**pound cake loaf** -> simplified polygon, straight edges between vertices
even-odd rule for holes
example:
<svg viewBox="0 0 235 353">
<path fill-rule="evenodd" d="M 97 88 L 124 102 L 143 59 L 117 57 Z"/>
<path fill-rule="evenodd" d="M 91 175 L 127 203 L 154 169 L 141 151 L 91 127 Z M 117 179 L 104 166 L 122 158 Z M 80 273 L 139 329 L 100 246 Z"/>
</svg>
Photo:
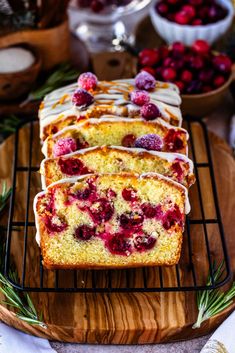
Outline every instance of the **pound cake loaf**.
<svg viewBox="0 0 235 353">
<path fill-rule="evenodd" d="M 158 174 L 150 173 L 141 175 L 125 174 L 93 174 L 72 179 L 64 179 L 59 182 L 50 185 L 45 191 L 38 194 L 35 198 L 34 207 L 37 229 L 37 239 L 41 247 L 44 266 L 49 269 L 110 268 L 118 268 L 163 265 L 174 265 L 179 261 L 181 249 L 182 235 L 184 229 L 185 213 L 189 212 L 189 206 L 187 200 L 187 189 L 183 186 Z"/>
<path fill-rule="evenodd" d="M 95 118 L 99 118 L 105 115 L 109 115 L 114 118 L 118 116 L 133 118 L 142 118 L 148 120 L 160 118 L 175 126 L 181 126 L 182 120 L 182 116 L 179 107 L 181 103 L 178 87 L 170 83 L 166 83 L 154 80 L 154 77 L 146 72 L 140 72 L 135 79 L 131 79 L 112 81 L 98 81 L 95 75 L 91 73 L 85 73 L 80 76 L 77 83 L 62 88 L 54 91 L 45 97 L 40 107 L 39 113 L 40 125 L 40 136 L 43 141 L 46 137 L 57 132 L 67 126 L 77 124 L 84 119 Z"/>
<path fill-rule="evenodd" d="M 42 187 L 44 189 L 51 184 L 65 178 L 83 175 L 90 173 L 108 173 L 131 172 L 141 174 L 151 172 L 155 172 L 168 177 L 182 184 L 188 188 L 194 183 L 195 179 L 193 172 L 193 162 L 187 157 L 181 154 L 149 151 L 139 148 L 131 148 L 116 146 L 101 146 L 88 148 L 59 157 L 55 158 L 44 159 L 41 164 L 40 171 L 42 178 Z"/>
<path fill-rule="evenodd" d="M 44 142 L 42 150 L 43 154 L 47 158 L 55 157 L 70 153 L 83 148 L 106 145 L 111 145 L 129 147 L 139 147 L 148 150 L 153 150 L 167 152 L 173 152 L 182 153 L 187 155 L 187 146 L 188 134 L 185 129 L 172 126 L 160 119 L 156 121 L 143 121 L 143 119 L 134 119 L 119 118 L 115 119 L 105 118 L 99 119 L 89 119 L 77 126 L 77 125 L 67 127 L 55 134 L 48 137 Z"/>
</svg>

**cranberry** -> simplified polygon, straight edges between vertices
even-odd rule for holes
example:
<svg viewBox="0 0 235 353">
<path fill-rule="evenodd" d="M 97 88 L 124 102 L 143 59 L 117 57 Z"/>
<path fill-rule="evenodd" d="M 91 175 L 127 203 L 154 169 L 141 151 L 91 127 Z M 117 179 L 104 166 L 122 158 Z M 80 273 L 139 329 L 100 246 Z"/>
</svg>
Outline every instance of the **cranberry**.
<svg viewBox="0 0 235 353">
<path fill-rule="evenodd" d="M 134 238 L 134 247 L 140 252 L 152 249 L 155 246 L 156 242 L 156 238 L 154 238 L 150 236 L 138 236 Z"/>
<path fill-rule="evenodd" d="M 91 192 L 90 188 L 86 188 L 83 190 L 79 190 L 72 196 L 79 200 L 88 200 L 91 194 Z"/>
<path fill-rule="evenodd" d="M 184 146 L 183 141 L 181 136 L 181 132 L 177 131 L 176 131 L 173 129 L 169 129 L 169 130 L 166 136 L 165 137 L 164 141 L 168 151 L 173 152 L 181 151 Z"/>
<path fill-rule="evenodd" d="M 93 12 L 99 13 L 100 12 L 104 9 L 105 5 L 103 1 L 101 0 L 92 0 L 91 5 L 90 5 Z"/>
<path fill-rule="evenodd" d="M 184 91 L 185 84 L 181 81 L 175 81 L 174 83 L 179 89 L 181 93 Z"/>
<path fill-rule="evenodd" d="M 192 25 L 195 26 L 201 26 L 203 24 L 201 19 L 196 19 L 192 21 Z"/>
<path fill-rule="evenodd" d="M 176 77 L 176 71 L 172 68 L 164 68 L 162 71 L 162 76 L 165 81 L 174 81 L 174 80 Z"/>
<path fill-rule="evenodd" d="M 207 85 L 202 87 L 202 91 L 203 93 L 207 93 L 213 90 L 213 88 L 211 86 Z"/>
<path fill-rule="evenodd" d="M 132 134 L 127 134 L 129 135 L 124 136 L 122 140 L 121 145 L 125 147 L 133 147 L 135 145 L 136 137 L 136 136 Z"/>
<path fill-rule="evenodd" d="M 190 61 L 189 63 L 191 68 L 194 69 L 199 70 L 203 68 L 204 64 L 203 59 L 201 57 L 197 56 L 191 56 Z"/>
<path fill-rule="evenodd" d="M 53 126 L 51 130 L 52 134 L 56 134 L 58 131 L 58 127 L 54 126 Z"/>
<path fill-rule="evenodd" d="M 159 62 L 160 58 L 159 52 L 155 49 L 143 49 L 139 54 L 139 61 L 141 66 L 150 66 L 150 67 L 155 65 Z"/>
<path fill-rule="evenodd" d="M 200 81 L 202 81 L 204 83 L 210 83 L 212 80 L 214 73 L 214 71 L 212 69 L 208 68 L 203 70 L 199 73 L 199 77 Z"/>
<path fill-rule="evenodd" d="M 149 150 L 161 151 L 163 146 L 163 142 L 162 138 L 158 135 L 154 134 L 146 134 L 136 139 L 135 143 L 135 147 L 142 148 Z"/>
<path fill-rule="evenodd" d="M 198 80 L 193 80 L 188 86 L 186 90 L 186 93 L 191 94 L 196 94 L 200 93 L 202 86 L 202 82 L 201 82 Z"/>
<path fill-rule="evenodd" d="M 181 74 L 181 77 L 180 77 L 182 81 L 186 83 L 191 82 L 191 81 L 193 77 L 192 73 L 188 70 L 185 69 Z"/>
<path fill-rule="evenodd" d="M 84 225 L 77 227 L 75 231 L 74 237 L 77 239 L 82 240 L 88 240 L 93 236 L 95 236 L 95 227 L 92 227 L 87 225 Z"/>
<path fill-rule="evenodd" d="M 124 255 L 126 256 L 130 255 L 131 251 L 131 244 L 129 240 L 124 237 L 124 235 L 117 233 L 111 237 L 106 241 L 106 245 L 110 252 L 114 254 L 120 255 Z"/>
<path fill-rule="evenodd" d="M 176 54 L 180 54 L 180 55 L 184 53 L 185 51 L 185 47 L 183 43 L 179 42 L 175 42 L 172 44 L 172 48 L 173 54 L 176 53 Z"/>
<path fill-rule="evenodd" d="M 148 73 L 153 76 L 155 76 L 155 72 L 154 68 L 145 66 L 142 68 L 141 67 L 141 71 L 144 71 Z"/>
<path fill-rule="evenodd" d="M 66 138 L 62 138 L 57 141 L 53 147 L 53 155 L 56 157 L 67 154 L 73 152 L 77 150 L 77 143 L 75 139 L 73 138 L 68 137 Z"/>
<path fill-rule="evenodd" d="M 56 222 L 55 224 L 55 219 L 53 222 L 53 218 L 48 216 L 45 219 L 45 225 L 48 231 L 48 232 L 53 233 L 59 233 L 63 231 L 67 228 L 68 225 L 56 216 Z"/>
<path fill-rule="evenodd" d="M 204 40 L 199 39 L 197 40 L 193 43 L 192 48 L 197 54 L 202 55 L 207 55 L 209 53 L 210 49 L 210 47 L 208 43 Z"/>
<path fill-rule="evenodd" d="M 181 181 L 183 177 L 183 170 L 181 164 L 181 160 L 180 162 L 177 158 L 172 165 L 172 169 L 175 174 L 176 174 L 178 180 Z"/>
<path fill-rule="evenodd" d="M 130 201 L 132 202 L 137 200 L 136 190 L 132 188 L 126 188 L 124 189 L 123 189 L 122 193 L 122 197 L 125 199 L 123 200 Z"/>
<path fill-rule="evenodd" d="M 95 222 L 99 224 L 103 222 L 105 222 L 111 219 L 113 215 L 114 211 L 113 205 L 106 199 L 104 198 L 100 198 L 92 204 L 91 208 L 89 210 L 91 216 L 94 221 Z"/>
<path fill-rule="evenodd" d="M 129 229 L 136 228 L 134 229 L 141 227 L 144 219 L 143 215 L 140 214 L 136 212 L 132 212 L 130 213 L 122 214 L 120 217 L 120 224 L 122 228 L 131 230 Z"/>
<path fill-rule="evenodd" d="M 189 3 L 192 5 L 197 6 L 202 4 L 203 2 L 203 0 L 189 0 Z"/>
<path fill-rule="evenodd" d="M 133 103 L 139 106 L 142 106 L 150 101 L 150 97 L 148 92 L 141 90 L 135 90 L 130 93 L 130 98 Z"/>
<path fill-rule="evenodd" d="M 62 172 L 63 173 L 69 175 L 81 175 L 90 173 L 90 172 L 83 164 L 79 159 L 74 159 L 70 158 L 66 159 L 60 158 L 58 162 L 58 164 Z"/>
<path fill-rule="evenodd" d="M 209 22 L 213 23 L 214 22 L 218 21 L 219 17 L 220 17 L 218 9 L 219 8 L 215 5 L 213 5 L 209 7 L 208 12 Z"/>
<path fill-rule="evenodd" d="M 72 97 L 72 103 L 77 107 L 83 108 L 88 106 L 92 104 L 94 100 L 94 97 L 88 92 L 85 89 L 79 88 L 77 89 L 76 89 Z"/>
<path fill-rule="evenodd" d="M 195 8 L 191 5 L 184 5 L 183 7 L 182 5 L 182 10 L 187 14 L 190 19 L 195 18 L 196 14 L 196 12 Z"/>
<path fill-rule="evenodd" d="M 148 103 L 143 105 L 140 111 L 142 117 L 146 120 L 153 120 L 157 118 L 157 117 L 161 117 L 161 115 L 160 111 L 156 105 L 152 103 Z"/>
<path fill-rule="evenodd" d="M 191 16 L 189 16 L 189 14 L 184 10 L 182 10 L 178 12 L 175 15 L 175 22 L 181 25 L 184 25 L 189 24 L 190 20 L 191 20 Z"/>
<path fill-rule="evenodd" d="M 221 76 L 216 76 L 213 82 L 214 86 L 215 87 L 217 88 L 221 86 L 225 83 L 226 80 L 225 80 L 224 76 L 223 76 L 219 75 Z"/>
<path fill-rule="evenodd" d="M 206 5 L 201 7 L 198 10 L 198 17 L 204 21 L 205 23 L 208 22 L 209 6 Z"/>
<path fill-rule="evenodd" d="M 231 71 L 232 63 L 231 59 L 226 55 L 224 54 L 218 54 L 220 55 L 216 55 L 213 59 L 213 64 L 215 68 L 219 71 L 223 73 L 229 73 Z"/>
<path fill-rule="evenodd" d="M 161 59 L 163 59 L 167 57 L 168 57 L 169 53 L 169 48 L 166 46 L 162 46 L 159 51 L 161 56 Z"/>
<path fill-rule="evenodd" d="M 156 8 L 157 12 L 161 15 L 166 15 L 168 12 L 169 8 L 168 8 L 167 4 L 166 4 L 162 1 L 156 4 Z"/>
<path fill-rule="evenodd" d="M 142 210 L 145 217 L 148 218 L 160 218 L 162 216 L 162 212 L 161 207 L 160 205 L 154 206 L 152 204 L 148 203 L 143 203 L 141 206 L 141 210 Z"/>
<path fill-rule="evenodd" d="M 86 90 L 90 90 L 95 89 L 98 83 L 98 81 L 97 76 L 90 72 L 86 72 L 86 73 L 81 74 L 78 79 L 78 86 Z"/>
<path fill-rule="evenodd" d="M 113 197 L 114 199 L 117 195 L 115 191 L 111 189 L 108 189 L 107 192 L 107 196 L 112 199 Z"/>
<path fill-rule="evenodd" d="M 167 211 L 163 218 L 163 224 L 162 224 L 165 229 L 168 230 L 173 226 L 176 224 L 180 224 L 178 225 L 182 227 L 183 225 L 183 215 L 180 211 L 178 205 L 176 205 L 175 204 L 174 209 L 170 210 Z"/>
<path fill-rule="evenodd" d="M 154 89 L 156 85 L 156 81 L 154 77 L 148 73 L 144 71 L 141 71 L 135 78 L 135 85 L 138 89 L 143 90 L 152 90 Z"/>
</svg>

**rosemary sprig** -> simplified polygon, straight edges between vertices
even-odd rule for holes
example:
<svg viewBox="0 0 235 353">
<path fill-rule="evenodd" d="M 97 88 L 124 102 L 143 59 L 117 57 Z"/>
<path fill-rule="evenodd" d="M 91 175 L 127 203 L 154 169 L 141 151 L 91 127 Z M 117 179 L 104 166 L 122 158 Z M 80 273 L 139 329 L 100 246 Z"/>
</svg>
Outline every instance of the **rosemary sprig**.
<svg viewBox="0 0 235 353">
<path fill-rule="evenodd" d="M 28 97 L 21 105 L 22 106 L 31 101 L 40 100 L 47 94 L 56 89 L 64 85 L 68 84 L 78 77 L 78 72 L 72 68 L 70 64 L 66 63 L 64 63 L 59 66 L 57 70 L 52 73 L 47 79 L 44 84 L 35 90 L 30 93 Z"/>
<path fill-rule="evenodd" d="M 2 185 L 2 190 L 0 194 L 0 213 L 2 212 L 5 207 L 9 197 L 10 197 L 11 191 L 12 193 L 12 188 L 7 189 L 7 185 L 5 181 Z"/>
<path fill-rule="evenodd" d="M 218 289 L 205 290 L 197 292 L 197 306 L 199 310 L 197 320 L 193 326 L 194 329 L 200 327 L 203 322 L 219 313 L 232 304 L 235 296 L 235 282 L 233 282 L 232 286 L 227 292 L 223 292 Z M 215 284 L 219 282 L 223 275 L 225 269 L 224 266 L 224 261 L 216 268 L 215 263 L 212 270 Z M 207 282 L 207 286 L 212 284 L 212 282 L 209 274 Z"/>
<path fill-rule="evenodd" d="M 12 114 L 2 120 L 0 124 L 0 132 L 3 134 L 8 134 L 8 135 L 15 132 L 18 125 L 19 125 L 20 121 L 20 119 L 16 116 Z"/>
</svg>

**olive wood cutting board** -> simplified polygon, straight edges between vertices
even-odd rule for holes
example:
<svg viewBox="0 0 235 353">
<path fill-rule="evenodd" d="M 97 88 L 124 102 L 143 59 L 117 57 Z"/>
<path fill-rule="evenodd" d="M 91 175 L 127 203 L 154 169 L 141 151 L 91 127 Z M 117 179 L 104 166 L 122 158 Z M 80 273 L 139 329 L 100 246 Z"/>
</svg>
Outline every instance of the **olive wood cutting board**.
<svg viewBox="0 0 235 353">
<path fill-rule="evenodd" d="M 0 305 L 0 319 L 6 323 L 25 332 L 38 336 L 66 342 L 79 342 L 107 344 L 137 344 L 167 342 L 189 339 L 207 334 L 217 327 L 235 307 L 235 303 L 222 313 L 202 324 L 201 328 L 193 330 L 192 326 L 197 317 L 196 298 L 195 292 L 143 293 L 110 293 L 106 294 L 90 293 L 30 293 L 31 297 L 38 311 L 43 313 L 47 329 L 36 326 L 31 326 L 17 318 L 7 307 Z M 233 273 L 235 272 L 235 243 L 234 239 L 235 219 L 234 215 L 235 203 L 234 187 L 235 183 L 235 163 L 230 150 L 226 143 L 211 133 L 209 134 L 213 159 L 220 206 L 228 249 Z M 10 136 L 0 147 L 0 180 L 5 180 L 11 185 L 11 173 L 14 145 L 14 136 Z M 28 148 L 27 144 L 29 129 L 26 125 L 19 133 L 20 146 L 22 153 L 18 156 L 19 164 L 27 165 Z M 31 284 L 37 281 L 35 270 L 37 258 L 35 254 L 39 252 L 33 233 L 30 248 L 30 262 L 27 269 L 31 279 Z M 17 183 L 17 194 L 16 217 L 22 213 L 22 205 L 21 201 L 25 196 L 26 181 L 22 180 Z M 194 139 L 197 145 L 197 156 L 203 160 L 205 152 L 200 128 L 196 124 L 194 130 Z M 206 181 L 203 187 L 203 202 L 210 212 L 211 199 L 210 188 L 206 183 L 207 175 L 202 178 Z M 41 157 L 39 139 L 35 137 L 32 151 L 34 163 L 39 164 Z M 202 268 L 206 257 L 200 252 L 200 242 L 197 238 L 198 234 L 193 234 L 197 255 L 196 259 Z M 22 239 L 15 239 L 16 250 L 13 255 L 17 267 L 21 262 L 20 250 L 22 247 Z M 31 185 L 31 194 L 33 195 L 40 190 L 40 179 L 36 172 Z M 190 196 L 193 213 L 197 212 L 197 202 L 195 198 L 195 185 L 190 192 Z M 215 230 L 211 230 L 209 237 L 215 237 L 213 251 L 217 251 L 221 244 L 217 243 Z M 164 274 L 166 283 L 171 284 L 171 269 L 167 268 Z M 35 136 L 38 136 L 38 125 L 34 124 Z M 67 273 L 63 280 L 66 282 Z M 32 218 L 32 210 L 30 212 Z"/>
</svg>

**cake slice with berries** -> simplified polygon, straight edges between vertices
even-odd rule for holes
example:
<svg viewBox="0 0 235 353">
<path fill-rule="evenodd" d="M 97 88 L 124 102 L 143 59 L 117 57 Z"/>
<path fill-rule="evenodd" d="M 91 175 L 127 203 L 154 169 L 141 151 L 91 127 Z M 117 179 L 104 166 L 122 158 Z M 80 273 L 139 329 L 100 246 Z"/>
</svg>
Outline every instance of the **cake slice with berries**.
<svg viewBox="0 0 235 353">
<path fill-rule="evenodd" d="M 186 130 L 181 128 L 171 126 L 160 119 L 156 121 L 143 121 L 143 119 L 136 119 L 118 118 L 114 119 L 110 118 L 103 118 L 99 119 L 89 119 L 79 125 L 70 126 L 65 128 L 57 133 L 48 137 L 44 142 L 42 151 L 46 158 L 56 157 L 76 151 L 85 148 L 106 145 L 111 145 L 129 147 L 136 147 L 143 148 L 147 150 L 151 150 L 167 152 L 174 152 L 187 154 L 187 146 L 188 134 Z"/>
<path fill-rule="evenodd" d="M 40 127 L 40 136 L 43 141 L 46 137 L 57 132 L 67 126 L 77 124 L 84 119 L 93 118 L 99 118 L 105 115 L 109 115 L 113 118 L 120 116 L 130 118 L 142 118 L 146 120 L 152 120 L 160 118 L 175 126 L 181 126 L 182 120 L 182 116 L 179 107 L 181 100 L 177 86 L 170 83 L 165 83 L 155 80 L 153 76 L 143 71 L 137 75 L 135 79 L 130 79 L 111 81 L 98 81 L 95 75 L 91 73 L 84 73 L 80 75 L 77 83 L 58 89 L 47 95 L 42 103 L 39 111 Z"/>
<path fill-rule="evenodd" d="M 50 185 L 45 192 L 41 192 L 35 197 L 34 208 L 37 230 L 37 239 L 41 248 L 44 266 L 49 269 L 108 268 L 120 268 L 163 265 L 174 265 L 179 261 L 185 220 L 185 213 L 189 212 L 189 206 L 187 196 L 187 189 L 182 185 L 160 175 L 153 173 L 139 175 L 137 174 L 94 174 L 73 179 L 64 179 L 59 182 Z"/>
<path fill-rule="evenodd" d="M 40 171 L 42 178 L 42 185 L 44 189 L 52 183 L 60 180 L 64 178 L 72 177 L 92 173 L 108 173 L 131 172 L 140 174 L 154 171 L 180 183 L 189 188 L 194 183 L 195 179 L 193 172 L 193 163 L 189 158 L 184 155 L 176 153 L 172 153 L 149 151 L 139 148 L 131 148 L 115 146 L 102 146 L 100 147 L 93 147 L 74 152 L 70 154 L 55 158 L 44 159 L 41 164 Z"/>
</svg>

